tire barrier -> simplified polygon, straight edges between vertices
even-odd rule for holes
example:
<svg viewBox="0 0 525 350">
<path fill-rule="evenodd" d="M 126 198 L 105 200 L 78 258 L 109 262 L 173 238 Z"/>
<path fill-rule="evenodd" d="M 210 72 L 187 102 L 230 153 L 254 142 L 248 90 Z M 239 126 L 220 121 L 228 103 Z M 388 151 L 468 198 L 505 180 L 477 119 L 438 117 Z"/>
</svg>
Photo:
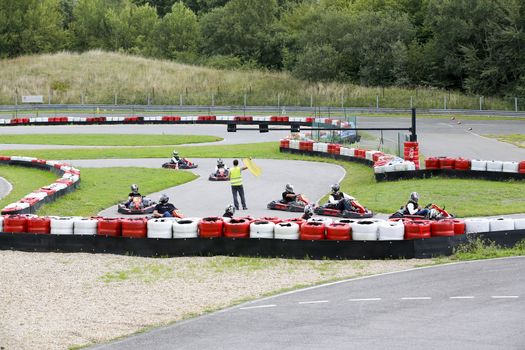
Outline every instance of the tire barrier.
<svg viewBox="0 0 525 350">
<path fill-rule="evenodd" d="M 1 210 L 1 214 L 34 214 L 43 204 L 51 202 L 55 200 L 59 197 L 76 189 L 80 182 L 80 171 L 64 163 L 53 161 L 48 161 L 30 157 L 12 156 L 0 156 L 0 164 L 28 167 L 50 171 L 60 176 L 54 183 L 36 190 L 28 194 L 16 202 L 7 205 Z"/>
<path fill-rule="evenodd" d="M 185 218 L 180 220 L 174 220 L 172 228 L 173 230 L 173 238 L 179 238 L 177 239 L 186 238 L 198 238 L 198 224 L 201 219 L 189 218 Z"/>
<path fill-rule="evenodd" d="M 271 221 L 257 220 L 250 224 L 250 238 L 258 238 L 273 239 L 274 237 L 274 233 L 275 223 Z"/>
<path fill-rule="evenodd" d="M 406 258 L 422 258 L 453 254 L 453 248 L 474 238 L 489 239 L 500 245 L 510 247 L 525 237 L 525 229 L 514 229 L 525 226 L 525 219 L 486 219 L 446 220 L 435 222 L 423 220 L 399 220 L 393 221 L 371 220 L 344 220 L 326 225 L 319 221 L 304 222 L 302 229 L 296 222 L 284 221 L 274 224 L 269 221 L 240 219 L 236 218 L 224 223 L 222 218 L 186 219 L 175 220 L 171 218 L 148 219 L 87 218 L 63 217 L 39 217 L 32 215 L 7 215 L 0 218 L 4 232 L 0 234 L 0 249 L 14 249 L 28 251 L 99 252 L 148 256 L 204 256 L 213 255 L 268 256 L 298 258 L 345 258 L 349 259 Z M 96 222 L 96 232 L 92 231 Z M 471 232 L 466 234 L 461 229 Z M 252 238 L 239 240 L 235 238 Z"/>
<path fill-rule="evenodd" d="M 340 147 L 338 154 L 334 150 L 339 149 L 332 144 L 313 142 L 312 151 L 291 148 L 287 147 L 289 140 L 280 140 L 280 151 L 290 153 L 331 158 L 341 160 L 363 163 L 374 168 L 376 181 L 395 181 L 401 179 L 424 178 L 430 178 L 434 176 L 445 176 L 457 178 L 475 178 L 498 181 L 515 180 L 525 180 L 525 161 L 519 162 L 510 162 L 479 160 L 470 160 L 462 158 L 440 157 L 432 157 L 425 159 L 425 169 L 419 169 L 419 163 L 402 159 L 393 155 L 383 154 L 381 152 Z M 373 160 L 367 159 L 367 152 L 371 156 Z M 328 146 L 332 151 L 328 153 Z"/>
</svg>

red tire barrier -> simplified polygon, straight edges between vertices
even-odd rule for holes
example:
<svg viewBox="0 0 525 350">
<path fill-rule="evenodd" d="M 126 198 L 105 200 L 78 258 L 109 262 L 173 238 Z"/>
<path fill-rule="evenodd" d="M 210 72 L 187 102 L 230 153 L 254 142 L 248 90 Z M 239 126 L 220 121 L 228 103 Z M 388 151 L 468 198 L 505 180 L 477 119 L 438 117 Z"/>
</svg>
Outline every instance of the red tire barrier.
<svg viewBox="0 0 525 350">
<path fill-rule="evenodd" d="M 5 232 L 22 233 L 27 232 L 27 217 L 24 215 L 7 215 L 9 216 L 4 216 L 3 228 L 3 232 Z"/>
<path fill-rule="evenodd" d="M 162 121 L 167 122 L 172 122 L 181 121 L 181 117 L 179 116 L 163 116 L 162 119 Z"/>
<path fill-rule="evenodd" d="M 199 229 L 199 236 L 203 238 L 221 237 L 223 233 L 224 222 L 223 222 L 222 218 L 218 217 L 207 217 L 200 220 L 198 225 Z"/>
<path fill-rule="evenodd" d="M 303 240 L 321 240 L 325 239 L 325 227 L 324 223 L 318 222 L 306 222 L 301 226 L 300 233 L 300 239 Z"/>
<path fill-rule="evenodd" d="M 0 160 L 5 161 L 10 161 L 11 159 L 11 157 L 9 156 L 0 156 Z"/>
<path fill-rule="evenodd" d="M 306 117 L 305 120 L 306 123 L 314 123 L 315 119 L 314 117 Z"/>
<path fill-rule="evenodd" d="M 121 220 L 121 227 L 122 237 L 137 238 L 147 238 L 147 218 L 125 218 Z"/>
<path fill-rule="evenodd" d="M 198 116 L 197 119 L 199 121 L 214 121 L 216 120 L 216 116 Z"/>
<path fill-rule="evenodd" d="M 271 122 L 289 122 L 289 117 L 287 116 L 271 116 L 270 119 Z"/>
<path fill-rule="evenodd" d="M 42 199 L 36 198 L 24 197 L 26 198 L 22 198 L 19 202 L 24 203 L 26 203 L 32 206 L 39 202 Z"/>
<path fill-rule="evenodd" d="M 286 222 L 290 222 L 295 223 L 301 228 L 302 226 L 306 221 L 304 219 L 300 218 L 292 218 L 290 219 L 286 219 L 282 221 Z"/>
<path fill-rule="evenodd" d="M 525 174 L 525 161 L 521 161 L 519 164 L 519 168 L 518 169 L 519 173 L 523 174 L 524 172 Z"/>
<path fill-rule="evenodd" d="M 29 217 L 27 220 L 27 233 L 44 234 L 49 234 L 50 232 L 50 219 L 47 217 Z"/>
<path fill-rule="evenodd" d="M 366 158 L 366 150 L 362 149 L 356 149 L 355 152 L 355 157 L 360 158 Z"/>
<path fill-rule="evenodd" d="M 466 227 L 465 222 L 464 220 L 457 219 L 453 219 L 454 225 L 454 233 L 455 235 L 464 234 L 465 232 Z"/>
<path fill-rule="evenodd" d="M 234 121 L 253 121 L 253 117 L 251 116 L 235 116 L 234 119 Z"/>
<path fill-rule="evenodd" d="M 405 234 L 404 239 L 409 240 L 413 239 L 430 238 L 431 236 L 431 225 L 429 220 L 414 220 L 410 221 L 406 220 L 408 221 L 404 221 L 405 229 Z"/>
<path fill-rule="evenodd" d="M 384 154 L 383 152 L 377 152 L 372 155 L 372 160 L 375 162 L 379 161 L 379 158 L 385 155 Z"/>
<path fill-rule="evenodd" d="M 439 159 L 435 157 L 431 157 L 426 159 L 425 160 L 425 168 L 428 169 L 439 169 Z"/>
<path fill-rule="evenodd" d="M 224 236 L 230 238 L 249 238 L 250 226 L 250 221 L 243 218 L 237 219 L 231 219 L 230 222 L 224 222 Z"/>
<path fill-rule="evenodd" d="M 310 141 L 300 141 L 299 144 L 299 148 L 300 150 L 309 151 L 313 151 L 313 146 L 314 142 Z"/>
<path fill-rule="evenodd" d="M 289 140 L 280 140 L 280 148 L 287 148 L 291 147 L 289 145 Z"/>
<path fill-rule="evenodd" d="M 456 160 L 455 158 L 454 169 L 457 170 L 470 170 L 471 168 L 471 161 L 467 159 L 461 158 L 457 158 Z"/>
<path fill-rule="evenodd" d="M 455 235 L 454 230 L 454 221 L 449 219 L 443 219 L 445 220 L 433 221 L 431 224 L 431 236 L 434 237 L 442 237 L 453 236 Z"/>
<path fill-rule="evenodd" d="M 131 116 L 129 117 L 125 117 L 123 121 L 125 123 L 135 123 L 143 120 L 143 117 L 135 116 Z"/>
<path fill-rule="evenodd" d="M 28 118 L 14 118 L 10 120 L 10 124 L 22 124 L 29 123 L 30 121 L 30 119 Z"/>
<path fill-rule="evenodd" d="M 327 148 L 327 152 L 331 154 L 340 154 L 340 147 L 342 147 L 338 144 L 328 144 Z"/>
<path fill-rule="evenodd" d="M 455 160 L 454 158 L 446 157 L 439 157 L 439 168 L 442 169 L 454 169 Z"/>
<path fill-rule="evenodd" d="M 350 224 L 344 223 L 332 223 L 326 227 L 326 239 L 331 240 L 350 240 L 351 238 L 351 228 Z"/>
<path fill-rule="evenodd" d="M 97 235 L 113 236 L 116 237 L 121 236 L 121 219 L 117 218 L 99 218 L 97 230 Z"/>
</svg>

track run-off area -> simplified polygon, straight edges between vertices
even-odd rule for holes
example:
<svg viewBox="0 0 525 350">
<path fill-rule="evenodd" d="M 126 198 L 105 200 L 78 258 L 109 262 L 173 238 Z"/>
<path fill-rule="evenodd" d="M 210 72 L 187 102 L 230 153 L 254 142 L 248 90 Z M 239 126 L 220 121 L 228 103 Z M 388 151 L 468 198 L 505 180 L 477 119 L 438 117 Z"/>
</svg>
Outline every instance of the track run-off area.
<svg viewBox="0 0 525 350">
<path fill-rule="evenodd" d="M 227 309 L 100 347 L 110 349 L 243 349 L 247 347 L 258 349 L 307 349 L 322 348 L 344 349 L 356 347 L 367 349 L 418 349 L 425 347 L 436 349 L 521 349 L 525 347 L 525 338 L 522 333 L 525 295 L 524 258 L 512 258 L 441 266 L 348 281 L 293 292 Z M 417 121 L 420 152 L 426 156 L 445 156 L 516 161 L 525 160 L 525 149 L 481 136 L 487 134 L 525 133 L 523 122 L 508 120 L 467 120 L 460 123 L 456 120 L 422 118 Z M 267 203 L 278 198 L 286 183 L 293 183 L 297 192 L 303 192 L 316 202 L 328 192 L 331 184 L 340 181 L 345 175 L 344 169 L 334 164 L 300 161 L 253 159 L 264 171 L 258 179 L 247 172 L 243 172 L 248 209 L 240 215 L 294 217 L 298 214 L 266 210 Z M 196 134 L 218 136 L 225 139 L 214 144 L 237 144 L 276 141 L 288 135 L 287 130 L 260 134 L 256 131 L 241 131 L 227 134 L 225 125 L 91 125 L 87 126 L 26 126 L 1 128 L 3 134 L 85 133 L 90 134 Z M 161 193 L 167 193 L 175 205 L 188 217 L 221 216 L 223 209 L 232 202 L 229 182 L 212 182 L 207 179 L 215 164 L 215 159 L 195 158 L 199 167 L 191 171 L 200 176 L 196 180 L 148 195 L 156 201 Z M 166 153 L 166 158 L 65 160 L 77 168 L 119 167 L 157 168 L 171 156 Z M 359 117 L 359 127 L 403 127 L 409 125 L 409 118 L 379 118 Z M 76 148 L 67 146 L 0 144 L 0 150 Z M 104 216 L 119 216 L 114 206 L 97 213 Z M 225 158 L 226 165 L 231 166 L 233 158 Z M 128 186 L 135 181 L 131 173 Z"/>
</svg>

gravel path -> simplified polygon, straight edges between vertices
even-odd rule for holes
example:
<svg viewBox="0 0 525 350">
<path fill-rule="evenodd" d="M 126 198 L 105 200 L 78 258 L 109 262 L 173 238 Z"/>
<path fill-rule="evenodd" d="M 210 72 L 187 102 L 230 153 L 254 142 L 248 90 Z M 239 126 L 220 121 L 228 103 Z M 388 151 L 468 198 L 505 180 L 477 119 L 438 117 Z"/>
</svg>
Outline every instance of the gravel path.
<svg viewBox="0 0 525 350">
<path fill-rule="evenodd" d="M 230 305 L 235 302 L 300 285 L 309 285 L 336 278 L 342 278 L 408 269 L 422 263 L 416 260 L 376 261 L 323 261 L 221 257 L 168 258 L 163 259 L 108 255 L 39 253 L 1 251 L 2 281 L 0 285 L 0 349 L 66 349 L 72 346 L 105 342 L 116 337 L 127 335 L 153 325 L 161 325 Z"/>
</svg>

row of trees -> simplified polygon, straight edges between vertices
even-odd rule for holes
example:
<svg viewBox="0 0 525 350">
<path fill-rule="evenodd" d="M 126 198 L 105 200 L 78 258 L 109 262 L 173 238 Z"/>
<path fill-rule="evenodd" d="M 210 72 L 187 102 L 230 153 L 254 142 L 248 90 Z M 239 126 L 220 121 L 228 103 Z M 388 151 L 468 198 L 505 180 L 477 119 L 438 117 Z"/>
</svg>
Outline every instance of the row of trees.
<svg viewBox="0 0 525 350">
<path fill-rule="evenodd" d="M 289 71 L 296 77 L 313 81 L 338 81 L 369 85 L 432 86 L 486 95 L 508 95 L 525 97 L 525 1 L 517 0 L 186 0 L 4 0 L 0 2 L 0 56 L 13 57 L 25 54 L 70 50 L 81 51 L 97 48 L 213 66 L 219 68 L 260 68 Z"/>
</svg>

